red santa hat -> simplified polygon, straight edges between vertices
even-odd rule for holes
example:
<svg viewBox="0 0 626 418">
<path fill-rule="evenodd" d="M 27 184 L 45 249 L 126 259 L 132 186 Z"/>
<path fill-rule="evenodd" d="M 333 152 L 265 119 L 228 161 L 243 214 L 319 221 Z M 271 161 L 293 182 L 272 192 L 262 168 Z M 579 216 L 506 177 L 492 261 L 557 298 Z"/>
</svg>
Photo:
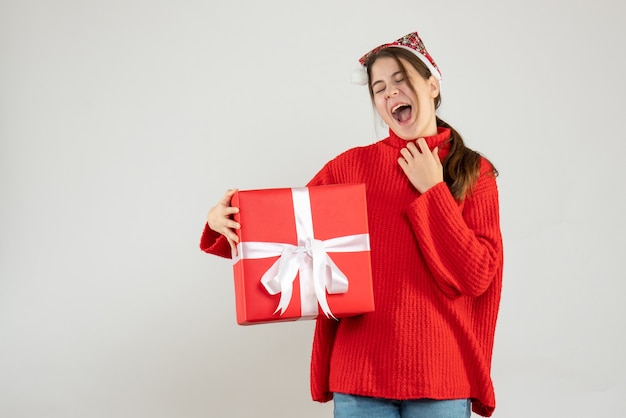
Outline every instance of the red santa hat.
<svg viewBox="0 0 626 418">
<path fill-rule="evenodd" d="M 426 66 L 434 77 L 441 83 L 441 73 L 435 62 L 426 49 L 424 44 L 417 32 L 412 32 L 391 43 L 383 44 L 373 49 L 361 57 L 359 60 L 361 67 L 355 70 L 352 75 L 352 83 L 362 85 L 366 85 L 368 81 L 367 72 L 365 66 L 369 58 L 374 54 L 383 49 L 391 47 L 396 47 L 405 49 L 415 54 Z"/>
</svg>

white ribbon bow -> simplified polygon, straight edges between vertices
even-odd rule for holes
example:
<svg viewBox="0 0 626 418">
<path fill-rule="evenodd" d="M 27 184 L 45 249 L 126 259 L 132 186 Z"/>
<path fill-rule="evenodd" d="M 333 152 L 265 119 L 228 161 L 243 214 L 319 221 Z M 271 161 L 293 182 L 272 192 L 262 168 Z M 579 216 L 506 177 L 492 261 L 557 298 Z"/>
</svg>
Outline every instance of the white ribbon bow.
<svg viewBox="0 0 626 418">
<path fill-rule="evenodd" d="M 334 317 L 327 302 L 326 291 L 330 294 L 346 293 L 348 289 L 348 279 L 332 260 L 327 252 L 350 252 L 369 251 L 369 234 L 358 234 L 323 240 L 314 239 L 309 193 L 307 188 L 292 188 L 298 245 L 273 242 L 240 242 L 237 247 L 239 256 L 233 258 L 234 264 L 241 259 L 257 259 L 281 256 L 261 277 L 261 282 L 270 295 L 282 294 L 276 312 L 283 314 L 289 305 L 293 294 L 293 283 L 299 271 L 300 274 L 301 312 L 303 317 L 316 317 L 318 312 L 318 303 L 326 317 Z"/>
</svg>

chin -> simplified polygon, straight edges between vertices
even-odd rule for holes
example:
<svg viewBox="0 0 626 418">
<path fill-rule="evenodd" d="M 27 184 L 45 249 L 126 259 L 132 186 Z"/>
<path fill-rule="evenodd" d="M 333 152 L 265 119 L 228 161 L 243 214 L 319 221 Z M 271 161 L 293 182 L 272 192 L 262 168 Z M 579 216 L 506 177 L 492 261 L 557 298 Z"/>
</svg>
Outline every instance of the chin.
<svg viewBox="0 0 626 418">
<path fill-rule="evenodd" d="M 397 131 L 395 132 L 398 137 L 404 140 L 411 141 L 409 140 L 417 139 L 417 137 L 415 137 L 412 135 L 408 135 L 402 132 L 397 132 Z"/>
<path fill-rule="evenodd" d="M 416 127 L 408 126 L 397 126 L 395 130 L 394 131 L 398 137 L 403 138 L 401 139 L 409 140 L 418 139 L 420 136 L 419 131 L 420 133 L 420 130 L 415 128 Z"/>
<path fill-rule="evenodd" d="M 432 136 L 437 134 L 437 127 L 436 122 L 433 121 L 432 125 L 429 123 L 425 125 L 415 120 L 413 123 L 402 126 L 398 126 L 398 131 L 394 131 L 398 137 L 408 140 L 412 140 L 424 137 Z"/>
</svg>

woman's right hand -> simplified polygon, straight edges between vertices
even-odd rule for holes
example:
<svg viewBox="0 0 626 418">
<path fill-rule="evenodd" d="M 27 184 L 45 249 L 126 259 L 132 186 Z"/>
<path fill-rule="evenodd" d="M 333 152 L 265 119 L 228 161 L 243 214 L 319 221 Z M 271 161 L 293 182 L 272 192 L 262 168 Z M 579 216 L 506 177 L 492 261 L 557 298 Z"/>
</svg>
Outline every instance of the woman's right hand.
<svg viewBox="0 0 626 418">
<path fill-rule="evenodd" d="M 237 255 L 237 244 L 239 240 L 235 230 L 240 228 L 240 224 L 232 219 L 232 215 L 238 213 L 240 209 L 231 206 L 231 198 L 238 189 L 229 189 L 216 205 L 209 210 L 207 217 L 207 223 L 211 229 L 225 236 L 231 247 L 235 256 Z"/>
</svg>

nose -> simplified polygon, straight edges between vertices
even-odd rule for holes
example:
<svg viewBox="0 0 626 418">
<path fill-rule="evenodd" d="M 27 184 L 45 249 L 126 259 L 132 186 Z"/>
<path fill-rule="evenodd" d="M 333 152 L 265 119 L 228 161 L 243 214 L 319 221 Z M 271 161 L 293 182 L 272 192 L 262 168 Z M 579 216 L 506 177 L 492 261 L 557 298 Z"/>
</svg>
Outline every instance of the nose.
<svg viewBox="0 0 626 418">
<path fill-rule="evenodd" d="M 398 88 L 395 86 L 388 86 L 386 90 L 386 93 L 385 98 L 387 98 L 387 99 L 398 94 Z"/>
</svg>

